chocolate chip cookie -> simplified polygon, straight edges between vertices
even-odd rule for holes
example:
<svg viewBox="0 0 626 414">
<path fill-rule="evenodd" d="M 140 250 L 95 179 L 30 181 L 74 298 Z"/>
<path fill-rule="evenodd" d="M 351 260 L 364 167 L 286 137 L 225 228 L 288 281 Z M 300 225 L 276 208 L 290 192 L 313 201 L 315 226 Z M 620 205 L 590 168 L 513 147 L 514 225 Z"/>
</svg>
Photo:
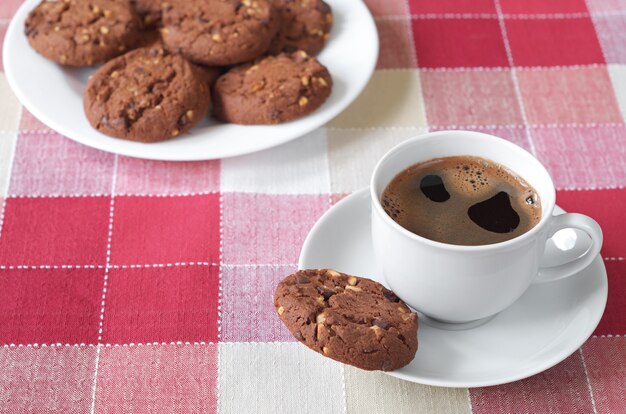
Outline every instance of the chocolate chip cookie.
<svg viewBox="0 0 626 414">
<path fill-rule="evenodd" d="M 94 128 L 107 135 L 142 142 L 155 142 L 175 137 L 186 132 L 206 115 L 209 106 L 210 96 L 206 73 L 186 60 L 179 54 L 170 53 L 158 44 L 152 47 L 137 49 L 110 61 L 97 70 L 88 82 L 84 95 L 84 110 L 89 121 Z"/>
<path fill-rule="evenodd" d="M 312 55 L 316 54 L 323 48 L 332 27 L 333 18 L 330 6 L 322 0 L 272 0 L 277 9 L 281 26 L 270 47 L 270 53 L 275 54 L 282 52 L 291 52 L 299 50 L 303 50 Z"/>
<path fill-rule="evenodd" d="M 130 49 L 137 43 L 141 27 L 139 18 L 128 2 L 115 0 L 44 0 L 36 8 L 31 11 L 25 22 L 25 33 L 32 47 L 45 57 L 65 65 L 81 67 L 103 62 Z"/>
<path fill-rule="evenodd" d="M 163 23 L 162 36 L 168 48 L 180 52 L 191 61 L 209 66 L 223 66 L 241 63 L 257 58 L 267 51 L 278 29 L 278 21 L 275 8 L 268 0 L 170 0 L 163 8 Z"/>
<path fill-rule="evenodd" d="M 311 113 L 322 105 L 331 93 L 332 80 L 328 70 L 315 59 L 301 50 L 292 54 L 282 54 L 278 56 L 269 56 L 255 62 L 233 68 L 218 79 L 213 90 L 214 114 L 217 118 L 226 122 L 241 124 L 275 124 L 289 121 Z"/>
<path fill-rule="evenodd" d="M 279 317 L 296 339 L 315 351 L 335 360 L 367 370 L 391 371 L 406 365 L 413 359 L 417 350 L 417 316 L 394 293 L 378 283 L 368 279 L 351 276 L 328 269 L 313 269 L 300 271 L 286 277 L 276 288 L 274 301 Z"/>
</svg>

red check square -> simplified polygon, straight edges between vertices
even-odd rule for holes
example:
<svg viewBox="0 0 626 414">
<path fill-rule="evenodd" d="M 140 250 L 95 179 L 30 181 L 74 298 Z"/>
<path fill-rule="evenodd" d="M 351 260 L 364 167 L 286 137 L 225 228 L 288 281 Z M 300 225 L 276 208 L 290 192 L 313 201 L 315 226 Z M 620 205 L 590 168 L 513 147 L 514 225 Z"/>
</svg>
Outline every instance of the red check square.
<svg viewBox="0 0 626 414">
<path fill-rule="evenodd" d="M 13 269 L 0 271 L 0 290 L 2 297 L 0 301 L 0 344 L 31 344 L 70 343 L 96 343 L 98 332 L 104 269 Z"/>
<path fill-rule="evenodd" d="M 455 13 L 496 13 L 495 4 L 493 0 L 409 0 L 409 7 L 412 14 L 432 14 Z"/>
<path fill-rule="evenodd" d="M 589 381 L 598 413 L 606 414 L 623 412 L 626 405 L 626 371 L 626 336 L 606 338 L 591 338 L 583 345 L 582 349 L 584 354 Z"/>
<path fill-rule="evenodd" d="M 567 211 L 585 214 L 596 220 L 602 228 L 604 239 L 602 250 L 602 255 L 608 257 L 626 257 L 626 240 L 623 236 L 623 215 L 626 210 L 626 188 L 623 189 L 605 190 L 571 191 L 558 191 L 557 196 L 557 204 Z"/>
<path fill-rule="evenodd" d="M 607 304 L 602 318 L 594 333 L 597 335 L 626 335 L 626 318 L 623 316 L 626 315 L 626 260 L 605 260 L 605 265 L 607 270 L 609 286 Z"/>
<path fill-rule="evenodd" d="M 11 265 L 68 265 L 105 264 L 110 204 L 110 197 L 82 197 L 70 198 L 60 197 L 58 198 L 10 198 L 6 200 L 4 219 L 0 241 L 0 264 Z"/>
<path fill-rule="evenodd" d="M 591 18 L 547 19 L 505 19 L 506 27 L 514 64 L 518 66 L 555 66 L 597 64 L 605 63 L 601 47 Z"/>
<path fill-rule="evenodd" d="M 420 19 L 412 21 L 417 58 L 419 67 L 509 67 L 500 27 L 497 19 Z"/>
<path fill-rule="evenodd" d="M 217 262 L 219 258 L 220 221 L 219 202 L 219 194 L 174 197 L 148 197 L 122 196 L 116 197 L 113 230 L 111 260 L 112 264 L 145 264 L 199 261 Z"/>
<path fill-rule="evenodd" d="M 114 268 L 109 271 L 108 290 L 105 305 L 103 333 L 103 342 L 108 343 L 133 343 L 187 341 L 216 341 L 218 336 L 217 323 L 217 314 L 219 283 L 219 268 L 215 266 L 179 266 L 173 267 L 129 268 Z"/>
<path fill-rule="evenodd" d="M 584 0 L 500 0 L 501 7 L 503 14 L 547 14 L 570 13 L 587 13 L 588 11 Z"/>
</svg>

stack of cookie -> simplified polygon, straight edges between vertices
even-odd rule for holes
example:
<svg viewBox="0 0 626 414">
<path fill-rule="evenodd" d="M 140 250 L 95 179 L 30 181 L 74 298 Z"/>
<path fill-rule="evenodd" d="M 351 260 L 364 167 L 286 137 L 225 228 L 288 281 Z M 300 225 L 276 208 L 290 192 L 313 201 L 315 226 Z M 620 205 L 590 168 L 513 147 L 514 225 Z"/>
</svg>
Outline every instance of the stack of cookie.
<svg viewBox="0 0 626 414">
<path fill-rule="evenodd" d="M 44 0 L 28 16 L 25 32 L 32 47 L 44 56 L 64 65 L 79 67 L 104 63 L 89 80 L 84 95 L 84 111 L 92 126 L 107 135 L 142 142 L 154 142 L 172 138 L 188 131 L 206 116 L 212 101 L 214 116 L 222 121 L 243 124 L 275 124 L 292 120 L 308 114 L 319 108 L 331 93 L 332 79 L 327 69 L 313 57 L 323 48 L 332 24 L 331 8 L 321 0 L 166 0 Z"/>
</svg>

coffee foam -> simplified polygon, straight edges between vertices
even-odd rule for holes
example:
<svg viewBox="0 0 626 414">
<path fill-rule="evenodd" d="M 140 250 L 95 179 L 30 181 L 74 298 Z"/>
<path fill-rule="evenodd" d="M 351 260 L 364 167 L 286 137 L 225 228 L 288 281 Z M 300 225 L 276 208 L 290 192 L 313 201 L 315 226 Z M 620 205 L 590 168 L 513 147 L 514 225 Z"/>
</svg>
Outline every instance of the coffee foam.
<svg viewBox="0 0 626 414">
<path fill-rule="evenodd" d="M 383 192 L 381 202 L 386 212 L 400 225 L 415 233 L 434 240 L 455 244 L 463 244 L 470 245 L 495 243 L 513 238 L 529 230 L 541 220 L 541 206 L 537 193 L 523 179 L 499 164 L 477 157 L 447 157 L 428 161 L 411 166 L 396 176 Z M 520 224 L 513 232 L 504 234 L 490 232 L 479 227 L 467 216 L 469 207 L 492 197 L 503 190 L 510 196 L 511 206 L 521 218 Z M 426 198 L 420 187 L 420 181 L 427 175 L 439 175 L 452 198 L 442 203 L 434 202 Z M 530 198 L 532 205 L 526 201 Z"/>
</svg>

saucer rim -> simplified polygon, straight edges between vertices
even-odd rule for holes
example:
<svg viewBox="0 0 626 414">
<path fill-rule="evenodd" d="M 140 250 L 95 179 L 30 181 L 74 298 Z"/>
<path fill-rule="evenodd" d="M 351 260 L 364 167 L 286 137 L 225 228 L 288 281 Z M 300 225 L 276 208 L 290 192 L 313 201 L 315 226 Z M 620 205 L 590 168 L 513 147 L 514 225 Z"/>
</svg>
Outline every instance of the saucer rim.
<svg viewBox="0 0 626 414">
<path fill-rule="evenodd" d="M 592 262 L 591 266 L 598 261 L 603 273 L 598 277 L 602 278 L 602 306 L 599 306 L 595 316 L 589 324 L 589 328 L 580 335 L 580 341 L 575 341 L 576 347 L 572 345 L 544 362 L 535 364 L 531 369 L 519 370 L 517 374 L 484 380 L 467 381 L 459 380 L 447 380 L 404 373 L 402 368 L 395 371 L 382 372 L 393 377 L 411 382 L 427 385 L 451 388 L 469 388 L 502 385 L 527 378 L 542 372 L 555 366 L 579 350 L 582 345 L 590 338 L 597 327 L 604 313 L 608 297 L 608 281 L 606 267 L 600 253 Z M 329 208 L 316 222 L 308 233 L 302 246 L 298 262 L 298 269 L 306 268 L 307 256 L 316 237 L 329 219 L 339 210 L 345 208 L 345 204 L 349 204 L 361 198 L 368 202 L 368 209 L 371 213 L 369 186 L 348 195 Z M 566 211 L 556 204 L 553 213 L 555 215 L 564 214 Z M 505 313 L 509 309 L 505 309 L 500 313 Z M 558 280 L 550 283 L 560 283 Z"/>
</svg>

